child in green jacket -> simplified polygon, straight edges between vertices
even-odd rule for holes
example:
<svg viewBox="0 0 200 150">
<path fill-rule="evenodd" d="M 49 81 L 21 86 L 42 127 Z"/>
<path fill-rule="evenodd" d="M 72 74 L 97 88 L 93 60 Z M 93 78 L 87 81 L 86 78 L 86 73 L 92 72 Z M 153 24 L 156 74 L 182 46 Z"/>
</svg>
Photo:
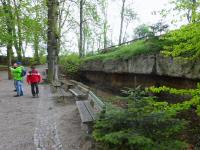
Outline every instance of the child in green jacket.
<svg viewBox="0 0 200 150">
<path fill-rule="evenodd" d="M 11 67 L 11 69 L 10 67 L 13 77 L 14 81 L 15 79 L 16 85 L 17 95 L 13 96 L 16 97 L 23 96 L 23 80 L 22 71 L 23 67 L 21 66 L 21 62 L 17 62 L 17 65 L 15 69 Z"/>
</svg>

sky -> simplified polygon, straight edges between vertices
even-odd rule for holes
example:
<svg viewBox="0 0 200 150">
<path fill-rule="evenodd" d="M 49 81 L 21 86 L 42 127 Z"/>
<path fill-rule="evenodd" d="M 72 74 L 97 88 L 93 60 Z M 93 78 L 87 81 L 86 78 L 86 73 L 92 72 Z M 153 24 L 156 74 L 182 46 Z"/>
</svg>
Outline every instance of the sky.
<svg viewBox="0 0 200 150">
<path fill-rule="evenodd" d="M 133 21 L 133 23 L 129 25 L 128 30 L 129 32 L 133 32 L 135 27 L 139 26 L 137 25 L 145 24 L 149 25 L 157 23 L 160 19 L 161 21 L 161 17 L 157 12 L 157 15 L 152 15 L 152 12 L 161 10 L 165 8 L 165 9 L 170 7 L 169 0 L 133 0 L 133 4 L 131 5 L 135 11 L 137 15 L 138 20 Z M 109 21 L 109 23 L 115 34 L 114 37 L 115 39 L 118 38 L 119 33 L 120 21 L 119 14 L 121 10 L 121 0 L 115 0 L 113 3 L 113 0 L 110 0 L 110 4 L 108 10 L 108 18 L 112 18 Z M 170 24 L 170 22 L 172 18 L 166 18 L 166 23 Z M 171 23 L 170 27 L 171 29 L 175 28 Z M 130 2 L 132 0 L 127 0 L 127 2 Z M 130 38 L 132 38 L 131 36 Z"/>
</svg>

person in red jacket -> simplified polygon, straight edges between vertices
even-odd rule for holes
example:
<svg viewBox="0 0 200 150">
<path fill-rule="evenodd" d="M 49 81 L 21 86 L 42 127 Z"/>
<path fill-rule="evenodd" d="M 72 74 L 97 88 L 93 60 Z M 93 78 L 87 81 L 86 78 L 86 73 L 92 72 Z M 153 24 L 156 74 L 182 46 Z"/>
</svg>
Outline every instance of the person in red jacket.
<svg viewBox="0 0 200 150">
<path fill-rule="evenodd" d="M 39 89 L 38 84 L 39 84 L 41 80 L 41 76 L 37 70 L 36 70 L 34 66 L 32 66 L 31 69 L 27 75 L 27 83 L 30 84 L 31 84 L 31 89 L 33 97 L 33 98 L 38 97 L 40 96 L 38 95 L 39 93 Z"/>
</svg>

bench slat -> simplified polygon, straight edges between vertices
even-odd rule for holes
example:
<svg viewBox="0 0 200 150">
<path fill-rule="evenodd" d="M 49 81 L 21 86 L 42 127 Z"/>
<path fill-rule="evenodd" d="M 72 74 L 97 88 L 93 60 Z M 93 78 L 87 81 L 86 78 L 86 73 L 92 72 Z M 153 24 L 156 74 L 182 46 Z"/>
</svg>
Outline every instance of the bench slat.
<svg viewBox="0 0 200 150">
<path fill-rule="evenodd" d="M 96 116 L 91 105 L 90 106 L 90 101 L 86 100 L 87 101 L 83 101 L 84 104 L 90 114 L 94 121 L 96 118 Z"/>
<path fill-rule="evenodd" d="M 53 81 L 52 84 L 54 87 L 60 87 L 61 86 L 61 82 L 55 81 Z"/>
<path fill-rule="evenodd" d="M 76 104 L 78 108 L 81 118 L 81 119 L 83 123 L 92 122 L 93 120 L 93 119 L 89 112 L 84 103 L 84 101 L 76 101 Z"/>
<path fill-rule="evenodd" d="M 77 86 L 82 92 L 86 93 L 90 92 L 88 91 L 90 90 L 80 85 L 77 85 Z"/>
<path fill-rule="evenodd" d="M 61 91 L 62 96 L 67 97 L 72 97 L 72 94 L 70 92 L 66 92 L 64 89 L 60 88 L 60 93 Z"/>
<path fill-rule="evenodd" d="M 105 105 L 94 93 L 90 91 L 89 94 L 90 99 L 96 103 L 98 107 L 102 110 L 104 109 Z"/>
<path fill-rule="evenodd" d="M 81 91 L 75 88 L 71 89 L 69 89 L 70 93 L 71 91 L 73 95 L 74 94 L 76 97 L 85 96 L 87 94 L 85 94 Z"/>
</svg>

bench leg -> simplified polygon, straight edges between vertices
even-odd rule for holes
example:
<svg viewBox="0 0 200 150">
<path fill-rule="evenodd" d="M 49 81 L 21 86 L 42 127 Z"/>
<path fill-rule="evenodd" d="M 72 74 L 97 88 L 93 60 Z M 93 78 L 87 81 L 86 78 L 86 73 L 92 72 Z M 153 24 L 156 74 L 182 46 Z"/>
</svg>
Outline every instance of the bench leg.
<svg viewBox="0 0 200 150">
<path fill-rule="evenodd" d="M 87 134 L 92 134 L 93 128 L 93 123 L 81 123 L 81 126 L 82 130 L 86 131 Z"/>
<path fill-rule="evenodd" d="M 57 92 L 57 88 L 53 86 L 51 86 L 51 91 L 52 93 L 56 93 Z"/>
<path fill-rule="evenodd" d="M 87 132 L 88 134 L 92 134 L 93 128 L 93 124 L 94 126 L 93 122 L 89 123 L 87 125 Z"/>
</svg>

